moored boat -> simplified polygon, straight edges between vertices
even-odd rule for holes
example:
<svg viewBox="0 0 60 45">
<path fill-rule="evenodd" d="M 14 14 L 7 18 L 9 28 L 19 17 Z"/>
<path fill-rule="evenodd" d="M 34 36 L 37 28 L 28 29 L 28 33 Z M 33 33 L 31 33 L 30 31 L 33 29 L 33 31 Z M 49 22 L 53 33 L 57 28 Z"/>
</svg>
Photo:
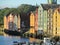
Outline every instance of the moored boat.
<svg viewBox="0 0 60 45">
<path fill-rule="evenodd" d="M 21 36 L 22 32 L 23 31 L 11 30 L 6 30 L 5 28 L 4 32 L 7 34 L 12 35 Z"/>
</svg>

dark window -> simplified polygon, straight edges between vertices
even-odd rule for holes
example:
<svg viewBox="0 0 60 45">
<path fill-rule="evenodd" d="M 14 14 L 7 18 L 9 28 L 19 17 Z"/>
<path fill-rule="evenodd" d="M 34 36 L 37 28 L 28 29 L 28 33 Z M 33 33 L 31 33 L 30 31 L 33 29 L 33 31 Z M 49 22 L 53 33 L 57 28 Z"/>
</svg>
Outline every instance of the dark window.
<svg viewBox="0 0 60 45">
<path fill-rule="evenodd" d="M 57 16 L 57 11 L 56 14 Z"/>
<path fill-rule="evenodd" d="M 57 15 L 56 17 L 56 23 L 57 21 Z"/>
<path fill-rule="evenodd" d="M 56 26 L 56 30 L 55 34 L 57 34 L 57 28 Z"/>
<path fill-rule="evenodd" d="M 56 33 L 57 35 L 57 32 Z"/>
<path fill-rule="evenodd" d="M 56 30 L 57 32 L 57 28 L 56 26 Z"/>
<path fill-rule="evenodd" d="M 57 15 L 56 18 L 57 20 Z"/>
</svg>

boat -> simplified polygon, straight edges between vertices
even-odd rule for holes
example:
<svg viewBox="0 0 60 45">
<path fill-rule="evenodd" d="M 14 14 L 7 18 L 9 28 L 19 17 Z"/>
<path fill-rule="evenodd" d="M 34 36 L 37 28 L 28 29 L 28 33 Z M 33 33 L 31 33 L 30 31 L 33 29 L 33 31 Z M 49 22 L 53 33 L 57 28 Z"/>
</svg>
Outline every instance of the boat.
<svg viewBox="0 0 60 45">
<path fill-rule="evenodd" d="M 23 31 L 11 30 L 6 30 L 5 28 L 4 32 L 9 35 L 21 36 L 22 32 Z"/>
<path fill-rule="evenodd" d="M 22 29 L 14 30 L 4 29 L 4 31 L 6 34 L 18 36 L 22 36 L 25 32 L 29 30 L 29 27 L 28 29 L 24 28 Z"/>
</svg>

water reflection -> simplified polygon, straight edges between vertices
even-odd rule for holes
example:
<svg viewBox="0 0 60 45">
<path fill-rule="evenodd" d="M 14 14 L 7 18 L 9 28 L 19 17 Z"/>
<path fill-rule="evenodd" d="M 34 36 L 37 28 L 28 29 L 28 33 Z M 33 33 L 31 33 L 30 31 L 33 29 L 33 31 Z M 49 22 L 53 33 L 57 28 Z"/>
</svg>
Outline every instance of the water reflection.
<svg viewBox="0 0 60 45">
<path fill-rule="evenodd" d="M 0 36 L 0 45 L 13 45 L 14 40 L 15 41 L 20 42 L 25 42 L 30 40 L 26 38 L 21 38 L 17 36 L 10 36 L 4 37 L 6 36 Z"/>
<path fill-rule="evenodd" d="M 31 38 L 30 36 L 29 41 L 31 42 L 35 42 L 40 43 L 42 40 L 34 38 Z"/>
<path fill-rule="evenodd" d="M 13 45 L 14 43 L 13 44 L 14 41 L 21 42 L 40 42 L 40 40 L 38 39 L 28 37 L 30 38 L 23 38 L 19 36 L 10 36 L 6 34 L 3 35 L 5 36 L 0 36 L 0 45 Z"/>
<path fill-rule="evenodd" d="M 36 41 L 35 38 L 30 38 L 29 36 L 29 41 L 31 42 L 35 42 Z"/>
</svg>

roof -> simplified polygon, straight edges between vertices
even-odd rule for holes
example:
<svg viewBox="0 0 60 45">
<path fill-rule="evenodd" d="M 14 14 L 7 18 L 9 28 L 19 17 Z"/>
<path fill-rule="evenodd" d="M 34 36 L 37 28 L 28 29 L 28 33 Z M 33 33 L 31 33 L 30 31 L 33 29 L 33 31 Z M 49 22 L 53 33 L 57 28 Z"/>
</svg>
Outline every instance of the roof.
<svg viewBox="0 0 60 45">
<path fill-rule="evenodd" d="M 47 10 L 51 8 L 54 9 L 54 8 L 58 8 L 60 5 L 60 4 L 41 4 L 43 8 L 43 9 Z"/>
</svg>

